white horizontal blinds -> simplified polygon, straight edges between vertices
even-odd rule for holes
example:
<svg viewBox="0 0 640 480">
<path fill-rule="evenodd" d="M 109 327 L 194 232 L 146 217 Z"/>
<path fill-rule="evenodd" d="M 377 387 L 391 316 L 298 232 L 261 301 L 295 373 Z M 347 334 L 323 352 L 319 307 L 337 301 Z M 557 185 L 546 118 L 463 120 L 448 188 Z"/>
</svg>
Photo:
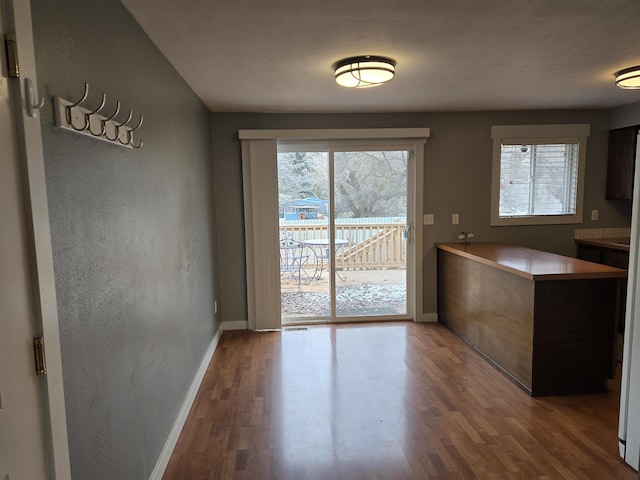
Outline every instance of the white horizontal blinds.
<svg viewBox="0 0 640 480">
<path fill-rule="evenodd" d="M 527 143 L 503 142 L 501 146 L 500 187 L 500 198 L 499 213 L 500 217 L 510 217 L 540 215 L 574 215 L 576 211 L 578 184 L 579 147 L 578 138 L 572 141 L 552 143 Z"/>
</svg>

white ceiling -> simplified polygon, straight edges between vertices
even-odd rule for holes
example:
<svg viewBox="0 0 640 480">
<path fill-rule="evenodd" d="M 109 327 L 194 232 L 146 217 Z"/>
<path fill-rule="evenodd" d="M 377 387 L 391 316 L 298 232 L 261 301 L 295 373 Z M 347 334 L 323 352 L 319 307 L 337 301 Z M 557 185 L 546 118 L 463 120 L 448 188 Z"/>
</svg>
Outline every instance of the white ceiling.
<svg viewBox="0 0 640 480">
<path fill-rule="evenodd" d="M 121 0 L 125 6 L 205 104 L 213 111 L 284 112 L 389 112 L 575 108 L 609 108 L 640 101 L 640 90 L 620 90 L 612 84 L 614 71 L 640 64 L 640 0 L 180 0 Z M 344 57 L 367 54 L 387 56 L 397 60 L 397 76 L 390 84 L 370 89 L 346 89 L 335 84 L 331 65 Z"/>
</svg>

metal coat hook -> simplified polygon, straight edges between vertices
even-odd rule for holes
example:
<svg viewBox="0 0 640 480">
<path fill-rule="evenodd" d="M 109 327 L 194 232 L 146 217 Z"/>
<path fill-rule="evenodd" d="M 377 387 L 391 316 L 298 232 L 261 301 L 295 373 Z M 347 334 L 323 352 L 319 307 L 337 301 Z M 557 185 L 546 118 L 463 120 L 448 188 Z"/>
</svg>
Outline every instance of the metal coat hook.
<svg viewBox="0 0 640 480">
<path fill-rule="evenodd" d="M 25 78 L 26 102 L 27 108 L 27 112 L 29 116 L 35 118 L 37 115 L 37 111 L 44 107 L 45 99 L 46 98 L 42 97 L 39 103 L 36 103 L 38 98 L 33 86 L 32 80 L 29 78 Z"/>
<path fill-rule="evenodd" d="M 133 140 L 132 132 L 136 130 L 142 125 L 143 121 L 143 114 L 140 115 L 140 119 L 137 125 L 128 132 L 129 140 L 128 144 L 134 148 L 135 149 L 141 148 L 144 144 L 141 138 L 140 141 L 139 145 L 134 145 Z"/>
<path fill-rule="evenodd" d="M 133 133 L 143 125 L 144 117 L 141 113 L 137 126 L 129 126 L 133 116 L 133 109 L 130 108 L 127 118 L 122 122 L 115 120 L 121 109 L 121 103 L 117 100 L 114 112 L 108 116 L 99 113 L 106 107 L 106 93 L 102 93 L 101 101 L 96 108 L 90 109 L 83 105 L 88 97 L 89 91 L 89 84 L 84 82 L 84 92 L 80 99 L 72 102 L 58 97 L 54 97 L 54 102 L 57 126 L 67 130 L 72 131 L 114 144 L 133 149 L 141 148 L 143 144 L 141 139 L 138 144 L 134 144 Z M 77 123 L 84 119 L 83 125 L 77 126 L 74 122 L 74 118 Z"/>
<path fill-rule="evenodd" d="M 115 118 L 118 114 L 120 110 L 120 103 L 121 102 L 117 101 L 115 112 L 109 117 L 104 119 L 100 121 L 101 129 L 101 131 L 97 134 L 90 130 L 93 135 L 97 137 L 103 136 L 107 134 L 106 133 L 107 123 Z"/>
<path fill-rule="evenodd" d="M 104 106 L 106 102 L 106 94 L 102 92 L 102 97 L 100 105 L 94 110 L 85 114 L 85 120 L 87 124 L 87 130 L 91 133 L 95 135 L 91 129 L 91 117 L 99 112 Z"/>
<path fill-rule="evenodd" d="M 73 128 L 78 131 L 86 130 L 86 128 L 80 130 L 75 128 L 72 121 L 71 110 L 75 107 L 79 106 L 83 102 L 86 100 L 89 91 L 89 87 L 86 82 L 84 85 L 84 93 L 80 100 L 65 107 L 65 111 L 67 123 Z"/>
<path fill-rule="evenodd" d="M 106 95 L 107 94 L 103 93 L 100 105 L 94 110 L 86 114 L 87 117 L 89 117 L 96 114 L 97 113 L 103 108 L 106 102 Z"/>
<path fill-rule="evenodd" d="M 125 126 L 132 118 L 133 112 L 131 108 L 130 107 L 128 116 L 126 120 L 118 125 L 116 126 L 119 128 Z"/>
<path fill-rule="evenodd" d="M 133 146 L 133 139 L 132 132 L 133 132 L 139 128 L 142 124 L 144 118 L 142 113 L 140 117 L 138 124 L 134 127 L 130 128 L 127 132 L 126 136 L 127 140 L 126 142 L 122 142 L 122 140 L 119 141 L 124 144 Z M 140 148 L 138 147 L 133 147 L 136 148 Z"/>
<path fill-rule="evenodd" d="M 118 124 L 114 122 L 114 127 L 116 135 L 112 138 L 107 134 L 105 134 L 105 137 L 109 140 L 114 141 L 112 142 L 118 141 L 122 143 L 119 139 L 120 135 L 120 128 L 123 127 L 131 120 L 133 113 L 132 109 L 130 107 L 129 112 L 127 119 L 123 122 Z"/>
<path fill-rule="evenodd" d="M 129 131 L 129 133 L 131 133 L 137 129 L 143 124 L 143 120 L 144 120 L 143 114 L 140 114 L 140 118 L 138 124 Z"/>
</svg>

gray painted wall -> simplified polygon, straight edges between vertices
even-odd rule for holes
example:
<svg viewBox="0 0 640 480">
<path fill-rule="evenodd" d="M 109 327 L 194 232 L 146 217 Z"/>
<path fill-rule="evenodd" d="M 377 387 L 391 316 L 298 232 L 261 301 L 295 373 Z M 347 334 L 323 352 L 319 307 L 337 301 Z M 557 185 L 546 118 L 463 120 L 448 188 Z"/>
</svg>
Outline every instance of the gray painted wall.
<svg viewBox="0 0 640 480">
<path fill-rule="evenodd" d="M 611 113 L 611 117 L 610 128 L 613 129 L 636 125 L 640 125 L 640 102 L 635 103 L 616 108 Z"/>
<path fill-rule="evenodd" d="M 436 225 L 424 227 L 424 313 L 436 313 L 436 265 L 435 242 L 456 241 L 459 231 L 474 232 L 477 241 L 497 241 L 516 244 L 575 257 L 574 230 L 580 228 L 628 227 L 630 223 L 631 202 L 605 200 L 607 147 L 610 112 L 601 110 L 583 111 L 468 112 L 346 115 L 212 113 L 213 149 L 215 175 L 216 213 L 218 222 L 217 239 L 220 253 L 219 274 L 224 280 L 219 289 L 220 313 L 223 321 L 247 320 L 241 158 L 241 151 L 238 136 L 238 129 L 252 129 L 430 127 L 432 134 L 425 147 L 424 211 L 435 215 Z M 490 210 L 492 150 L 491 126 L 515 124 L 552 124 L 557 123 L 591 123 L 591 134 L 588 143 L 584 209 L 584 224 L 551 226 L 489 227 Z M 451 226 L 451 213 L 460 213 L 460 225 Z M 590 221 L 591 209 L 599 209 L 599 221 Z"/>
<path fill-rule="evenodd" d="M 199 365 L 217 329 L 213 310 L 214 276 L 210 114 L 117 0 L 86 1 L 82 0 L 32 0 L 32 6 L 39 90 L 48 100 L 41 114 L 63 361 L 63 372 L 73 478 L 111 480 L 148 479 Z M 51 98 L 80 99 L 85 81 L 90 85 L 89 105 L 97 106 L 102 91 L 107 94 L 106 112 L 112 112 L 120 99 L 125 115 L 129 107 L 146 117 L 140 132 L 145 144 L 141 150 L 125 149 L 55 128 Z"/>
</svg>

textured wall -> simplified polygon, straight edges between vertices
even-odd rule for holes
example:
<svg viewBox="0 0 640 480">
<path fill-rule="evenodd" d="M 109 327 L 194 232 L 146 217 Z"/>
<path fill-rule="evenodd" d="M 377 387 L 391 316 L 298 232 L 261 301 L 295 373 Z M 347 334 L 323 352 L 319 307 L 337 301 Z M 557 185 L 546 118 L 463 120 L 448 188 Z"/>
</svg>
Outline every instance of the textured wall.
<svg viewBox="0 0 640 480">
<path fill-rule="evenodd" d="M 213 122 L 216 205 L 218 223 L 226 227 L 217 231 L 219 250 L 225 252 L 225 258 L 220 258 L 219 275 L 226 280 L 219 290 L 222 321 L 246 320 L 246 280 L 243 266 L 238 262 L 244 256 L 241 151 L 237 133 L 239 129 L 356 128 L 396 128 L 431 127 L 431 137 L 425 145 L 424 213 L 435 213 L 436 225 L 424 227 L 424 313 L 436 313 L 436 265 L 435 242 L 456 241 L 459 231 L 470 231 L 476 235 L 476 241 L 501 241 L 571 256 L 575 255 L 574 228 L 628 227 L 630 223 L 630 203 L 605 200 L 606 165 L 609 111 L 581 111 L 470 112 L 430 113 L 366 114 L 361 115 L 261 114 L 212 113 Z M 492 150 L 491 126 L 517 124 L 552 124 L 557 123 L 591 123 L 591 135 L 588 140 L 587 167 L 585 182 L 584 223 L 576 225 L 505 227 L 490 227 L 490 214 Z M 589 212 L 593 209 L 599 209 L 599 222 L 591 222 Z M 451 213 L 460 213 L 460 225 L 451 226 Z"/>
<path fill-rule="evenodd" d="M 640 125 L 640 102 L 627 105 L 612 110 L 611 115 L 610 128 L 613 129 L 636 125 Z"/>
<path fill-rule="evenodd" d="M 48 100 L 42 112 L 43 136 L 63 362 L 64 383 L 73 478 L 100 480 L 146 479 L 150 475 L 193 378 L 216 329 L 213 310 L 214 274 L 210 114 L 117 0 L 86 1 L 82 0 L 33 0 L 32 5 L 39 90 Z M 122 101 L 123 119 L 130 107 L 146 116 L 140 131 L 145 146 L 139 150 L 125 149 L 55 128 L 51 96 L 80 99 L 85 81 L 91 86 L 87 105 L 98 106 L 101 91 L 107 94 L 106 112 L 113 112 L 116 100 Z"/>
</svg>

